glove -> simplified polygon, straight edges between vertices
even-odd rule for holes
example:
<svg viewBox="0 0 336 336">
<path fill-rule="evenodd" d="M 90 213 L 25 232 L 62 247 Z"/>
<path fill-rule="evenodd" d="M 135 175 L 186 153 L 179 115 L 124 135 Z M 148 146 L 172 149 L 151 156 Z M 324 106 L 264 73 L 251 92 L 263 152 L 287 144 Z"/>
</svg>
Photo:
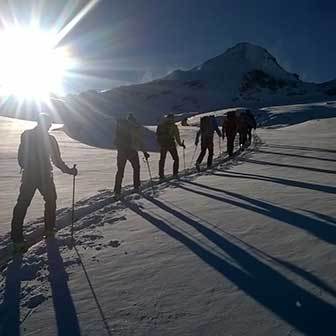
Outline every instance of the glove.
<svg viewBox="0 0 336 336">
<path fill-rule="evenodd" d="M 68 167 L 67 171 L 64 172 L 70 175 L 77 176 L 78 172 L 77 168 L 76 167 L 70 168 Z"/>
<path fill-rule="evenodd" d="M 148 152 L 143 152 L 145 159 L 145 160 L 149 160 L 148 159 L 150 156 Z"/>
</svg>

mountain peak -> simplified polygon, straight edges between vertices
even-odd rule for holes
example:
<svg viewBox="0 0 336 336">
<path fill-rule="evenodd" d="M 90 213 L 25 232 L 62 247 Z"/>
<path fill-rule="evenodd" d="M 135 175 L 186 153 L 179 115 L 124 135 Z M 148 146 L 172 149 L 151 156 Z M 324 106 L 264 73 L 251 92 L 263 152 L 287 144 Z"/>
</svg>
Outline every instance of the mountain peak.
<svg viewBox="0 0 336 336">
<path fill-rule="evenodd" d="M 260 46 L 247 42 L 241 42 L 228 49 L 222 54 L 217 57 L 225 56 L 227 57 L 229 56 L 238 57 L 245 60 L 246 61 L 254 62 L 259 61 L 259 62 L 263 59 L 271 59 L 278 64 L 275 58 L 264 48 Z"/>
<path fill-rule="evenodd" d="M 225 53 L 230 52 L 232 50 L 243 50 L 254 49 L 263 50 L 267 52 L 268 51 L 264 48 L 260 46 L 253 44 L 249 42 L 240 42 L 238 43 L 232 47 L 228 49 L 227 49 Z"/>
<path fill-rule="evenodd" d="M 248 42 L 241 42 L 228 49 L 223 53 L 188 71 L 184 71 L 178 70 L 167 76 L 166 79 L 188 80 L 189 79 L 200 79 L 207 80 L 224 78 L 233 80 L 235 82 L 240 81 L 248 72 L 259 70 L 277 79 L 292 81 L 296 81 L 297 77 L 283 69 L 276 60 L 266 49 Z"/>
</svg>

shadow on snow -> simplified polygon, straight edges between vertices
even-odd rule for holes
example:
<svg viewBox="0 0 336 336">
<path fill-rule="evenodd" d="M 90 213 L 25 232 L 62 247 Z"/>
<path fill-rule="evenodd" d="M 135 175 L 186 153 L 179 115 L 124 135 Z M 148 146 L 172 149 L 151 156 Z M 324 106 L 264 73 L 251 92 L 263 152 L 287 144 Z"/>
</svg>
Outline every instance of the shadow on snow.
<svg viewBox="0 0 336 336">
<path fill-rule="evenodd" d="M 207 186 L 196 182 L 188 181 L 184 182 L 194 186 L 212 191 L 213 192 L 222 193 L 239 200 L 235 200 L 230 198 L 226 198 L 203 191 L 190 188 L 183 185 L 179 185 L 180 188 L 210 198 L 248 210 L 253 211 L 262 215 L 275 219 L 306 231 L 324 241 L 334 244 L 336 243 L 336 226 L 332 223 L 307 216 L 272 204 L 235 193 L 212 187 Z"/>
<path fill-rule="evenodd" d="M 336 162 L 336 160 L 334 159 L 321 157 L 306 155 L 302 155 L 291 153 L 287 153 L 272 151 L 268 151 L 259 149 L 257 152 L 260 153 L 267 154 L 271 154 L 285 156 L 291 157 L 308 159 L 315 160 L 331 162 Z M 266 144 L 265 146 L 267 146 Z M 270 146 L 269 144 L 268 146 Z"/>
<path fill-rule="evenodd" d="M 232 178 L 243 179 L 257 180 L 284 185 L 306 189 L 314 190 L 332 194 L 336 194 L 336 187 L 299 181 L 270 176 L 237 172 L 233 172 L 231 171 L 225 172 L 221 170 L 217 170 L 213 172 L 212 171 L 212 175 Z"/>
<path fill-rule="evenodd" d="M 69 287 L 67 283 L 68 277 L 64 267 L 63 260 L 60 253 L 56 238 L 49 238 L 46 242 L 47 253 L 48 257 L 49 274 L 49 278 L 55 314 L 58 332 L 58 336 L 65 336 L 69 335 L 80 336 L 80 329 L 76 311 Z M 22 322 L 20 318 L 21 282 L 25 280 L 25 275 L 22 266 L 22 256 L 16 256 L 8 266 L 6 276 L 3 302 L 0 308 L 1 315 L 0 320 L 0 335 L 7 336 L 20 336 L 20 325 Z"/>
<path fill-rule="evenodd" d="M 48 260 L 49 272 L 50 273 L 49 277 L 55 314 L 59 336 L 72 335 L 76 336 L 80 334 L 80 329 L 76 311 L 69 287 L 68 286 L 68 275 L 64 267 L 63 260 L 60 253 L 57 241 L 55 238 L 48 238 L 46 241 Z"/>
<path fill-rule="evenodd" d="M 331 170 L 318 168 L 303 166 L 286 164 L 277 163 L 261 160 L 245 159 L 241 159 L 242 161 L 256 164 L 274 166 L 278 167 L 293 168 L 311 171 L 316 172 L 324 173 L 329 174 L 336 174 L 336 172 L 335 170 Z"/>
<path fill-rule="evenodd" d="M 155 216 L 142 209 L 132 202 L 128 202 L 128 207 L 137 214 L 142 217 L 167 234 L 183 244 L 196 254 L 200 258 L 224 276 L 251 297 L 285 321 L 294 327 L 307 335 L 314 335 L 329 334 L 334 328 L 334 322 L 336 311 L 335 307 L 295 284 L 265 263 L 255 257 L 242 248 L 206 226 L 160 201 L 147 196 L 144 196 L 147 200 L 191 226 L 216 245 L 237 262 L 244 270 L 233 265 L 224 259 L 213 253 L 171 226 L 166 221 Z M 297 300 L 301 303 L 301 309 L 296 306 Z"/>
<path fill-rule="evenodd" d="M 9 265 L 7 269 L 5 285 L 3 302 L 0 308 L 0 334 L 4 336 L 20 336 L 20 304 L 22 273 L 21 275 L 22 260 L 22 256 L 16 256 L 13 260 Z"/>
</svg>

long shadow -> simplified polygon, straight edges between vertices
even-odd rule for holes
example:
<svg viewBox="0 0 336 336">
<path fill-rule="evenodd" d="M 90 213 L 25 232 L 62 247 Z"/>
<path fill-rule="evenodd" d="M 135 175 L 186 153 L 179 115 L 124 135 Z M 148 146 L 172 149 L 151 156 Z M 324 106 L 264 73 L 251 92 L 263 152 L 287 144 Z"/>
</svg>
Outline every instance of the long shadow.
<svg viewBox="0 0 336 336">
<path fill-rule="evenodd" d="M 331 162 L 336 162 L 336 160 L 332 159 L 319 157 L 315 156 L 302 155 L 290 153 L 277 152 L 273 151 L 267 151 L 259 149 L 258 152 L 259 153 L 272 154 L 284 156 L 299 158 L 311 159 L 315 160 Z"/>
<path fill-rule="evenodd" d="M 318 277 L 294 264 L 289 262 L 273 256 L 255 247 L 235 236 L 233 236 L 235 240 L 247 247 L 248 249 L 253 251 L 256 254 L 262 257 L 266 260 L 270 260 L 278 264 L 294 273 L 309 282 L 327 292 L 335 297 L 336 297 L 336 290 L 327 283 Z M 232 236 L 231 234 L 228 235 Z"/>
<path fill-rule="evenodd" d="M 329 186 L 311 183 L 298 181 L 287 179 L 282 178 L 265 176 L 263 175 L 234 172 L 231 171 L 227 173 L 222 172 L 222 170 L 216 170 L 221 173 L 213 172 L 212 171 L 212 175 L 234 178 L 245 179 L 257 180 L 286 185 L 301 188 L 319 191 L 328 193 L 332 194 L 336 194 L 336 187 Z"/>
<path fill-rule="evenodd" d="M 177 205 L 165 200 L 165 204 L 170 204 L 176 208 L 181 210 L 186 214 L 200 221 L 206 225 L 209 225 L 219 230 L 226 236 L 234 240 L 240 244 L 245 246 L 249 250 L 253 251 L 254 254 L 260 256 L 264 259 L 278 264 L 294 273 L 302 278 L 332 295 L 336 298 L 336 290 L 329 285 L 329 284 L 313 274 L 303 269 L 296 265 L 276 257 L 274 257 L 252 245 L 248 243 L 236 236 L 230 233 L 225 231 L 217 226 L 209 222 L 193 213 L 191 213 L 187 210 L 182 208 Z"/>
<path fill-rule="evenodd" d="M 184 181 L 184 183 L 191 184 L 198 187 L 216 192 L 223 193 L 239 200 L 239 201 L 228 198 L 226 198 L 190 188 L 180 184 L 179 188 L 222 202 L 246 209 L 247 210 L 253 211 L 296 227 L 300 228 L 329 243 L 336 244 L 336 226 L 321 220 L 315 219 L 296 212 L 285 209 L 278 206 L 235 193 L 212 187 L 195 182 L 189 181 Z M 241 202 L 242 201 L 247 202 L 248 204 Z"/>
<path fill-rule="evenodd" d="M 294 264 L 276 257 L 268 256 L 270 258 L 274 261 L 296 274 L 323 290 L 336 297 L 336 290 L 333 288 L 328 284 L 313 274 L 301 268 Z"/>
<path fill-rule="evenodd" d="M 164 221 L 155 217 L 139 208 L 135 204 L 129 203 L 128 206 L 136 213 L 170 236 L 183 244 L 205 262 L 254 299 L 268 309 L 294 327 L 307 335 L 316 335 L 329 334 L 334 328 L 334 322 L 336 311 L 335 307 L 313 295 L 304 289 L 293 283 L 276 271 L 250 254 L 246 251 L 200 223 L 169 207 L 156 199 L 145 197 L 150 201 L 193 227 L 214 243 L 233 258 L 240 265 L 245 269 L 243 270 L 212 253 L 197 243 L 171 227 Z M 301 304 L 303 308 L 297 308 L 296 303 L 298 300 Z"/>
<path fill-rule="evenodd" d="M 311 214 L 321 219 L 322 220 L 336 225 L 336 218 L 334 217 L 329 216 L 325 214 L 320 213 L 315 211 L 309 210 L 305 210 L 306 212 Z"/>
<path fill-rule="evenodd" d="M 336 174 L 336 171 L 334 170 L 330 170 L 318 168 L 302 166 L 297 165 L 293 165 L 277 163 L 261 160 L 246 159 L 242 159 L 243 161 L 258 164 L 263 165 L 267 165 L 281 167 L 292 168 L 305 170 L 323 173 L 332 174 Z"/>
<path fill-rule="evenodd" d="M 0 307 L 0 335 L 7 336 L 20 336 L 20 308 L 21 286 L 21 276 L 22 256 L 16 256 L 13 260 L 8 266 L 6 276 L 3 304 Z"/>
<path fill-rule="evenodd" d="M 58 331 L 59 336 L 80 336 L 80 329 L 77 315 L 73 300 L 72 299 L 71 293 L 67 283 L 68 279 L 68 276 L 64 267 L 63 262 L 56 239 L 54 238 L 48 238 L 46 243 L 47 247 L 48 262 L 50 277 L 50 282 L 55 313 Z"/>
<path fill-rule="evenodd" d="M 292 149 L 306 151 L 320 152 L 331 153 L 336 153 L 336 150 L 327 149 L 323 148 L 311 147 L 302 146 L 290 145 L 272 144 L 266 144 L 263 146 L 268 147 L 279 148 L 288 149 Z"/>
</svg>

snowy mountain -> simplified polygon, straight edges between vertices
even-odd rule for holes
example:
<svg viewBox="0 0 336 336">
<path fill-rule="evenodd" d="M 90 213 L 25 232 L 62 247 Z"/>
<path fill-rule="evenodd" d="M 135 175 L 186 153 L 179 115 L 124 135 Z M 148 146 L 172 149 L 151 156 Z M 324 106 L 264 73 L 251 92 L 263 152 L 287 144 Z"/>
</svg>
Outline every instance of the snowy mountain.
<svg viewBox="0 0 336 336">
<path fill-rule="evenodd" d="M 249 43 L 240 43 L 229 49 L 224 53 L 214 58 L 207 61 L 199 66 L 187 71 L 178 70 L 173 72 L 164 78 L 170 80 L 205 80 L 209 81 L 216 80 L 220 80 L 225 81 L 229 84 L 238 83 L 239 84 L 246 74 L 257 70 L 261 71 L 275 78 L 287 81 L 298 81 L 298 76 L 287 72 L 280 66 L 275 58 L 265 49 Z"/>
<path fill-rule="evenodd" d="M 89 113 L 95 113 L 97 109 L 104 114 L 111 116 L 132 112 L 142 123 L 155 125 L 163 114 L 170 112 L 177 114 L 206 112 L 231 107 L 240 106 L 259 107 L 319 101 L 324 101 L 336 96 L 336 81 L 319 84 L 303 82 L 299 79 L 299 75 L 287 72 L 266 49 L 249 43 L 239 43 L 222 54 L 188 71 L 178 70 L 161 79 L 142 84 L 118 87 L 108 91 L 100 92 L 91 91 L 83 93 L 78 96 L 73 95 L 66 97 L 66 101 L 69 106 L 75 105 L 77 109 L 84 109 Z M 89 112 L 90 106 L 93 111 Z"/>
<path fill-rule="evenodd" d="M 191 115 L 233 107 L 248 107 L 259 108 L 267 106 L 284 105 L 324 101 L 335 99 L 336 95 L 336 80 L 319 84 L 302 82 L 297 74 L 287 72 L 266 49 L 249 43 L 239 43 L 222 54 L 188 71 L 178 70 L 161 79 L 142 84 L 124 86 L 101 92 L 92 90 L 76 95 L 69 95 L 62 100 L 55 100 L 50 113 L 54 115 L 55 121 L 65 124 L 65 131 L 74 138 L 91 145 L 106 148 L 113 148 L 112 137 L 116 116 L 133 113 L 140 122 L 146 125 L 156 125 L 165 113 L 174 113 L 180 115 L 177 119 L 181 119 L 187 114 Z M 2 102 L 1 106 L 0 115 L 9 116 L 15 116 L 26 119 L 33 119 L 38 110 L 30 104 L 19 105 L 13 98 Z M 154 133 L 147 131 L 147 142 L 149 149 L 155 149 L 153 143 Z"/>
</svg>

